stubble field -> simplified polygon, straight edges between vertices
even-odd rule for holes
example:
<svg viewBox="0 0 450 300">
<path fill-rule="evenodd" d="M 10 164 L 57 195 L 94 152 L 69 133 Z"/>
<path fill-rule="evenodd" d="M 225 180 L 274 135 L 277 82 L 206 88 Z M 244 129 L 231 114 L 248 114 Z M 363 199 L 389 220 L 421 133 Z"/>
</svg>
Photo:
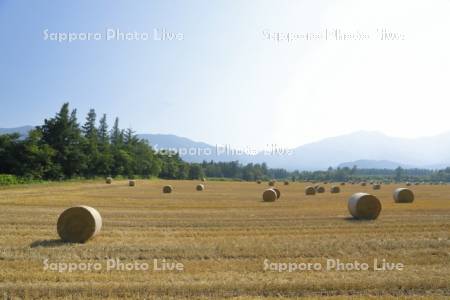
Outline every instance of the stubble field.
<svg viewBox="0 0 450 300">
<path fill-rule="evenodd" d="M 270 298 L 295 297 L 365 298 L 378 297 L 389 299 L 399 297 L 447 299 L 450 295 L 450 185 L 423 185 L 411 187 L 417 198 L 413 204 L 394 204 L 391 193 L 398 185 L 383 185 L 380 191 L 373 191 L 370 186 L 345 185 L 340 194 L 329 194 L 329 184 L 325 193 L 312 196 L 304 196 L 305 183 L 277 184 L 282 194 L 278 201 L 271 203 L 261 202 L 261 194 L 268 185 L 245 182 L 205 182 L 206 189 L 202 192 L 195 191 L 196 181 L 137 180 L 137 187 L 129 187 L 127 181 L 116 181 L 109 185 L 98 181 L 20 186 L 0 188 L 0 298 L 65 298 L 69 299 L 104 298 L 220 298 L 237 297 L 241 299 L 264 297 Z M 56 222 L 60 213 L 66 208 L 80 204 L 92 206 L 99 211 L 103 219 L 103 228 L 99 235 L 85 244 L 66 244 L 59 241 L 56 231 Z M 381 200 L 383 209 L 379 218 L 374 221 L 355 221 L 348 217 L 347 200 L 354 193 L 360 191 L 372 193 Z M 266 268 L 266 263 L 321 264 L 322 270 L 287 271 L 280 272 Z M 369 270 L 345 270 L 327 269 L 327 260 L 349 263 L 368 263 Z M 106 269 L 110 258 L 125 264 L 149 265 L 149 270 Z M 51 268 L 58 264 L 62 266 L 72 263 L 80 268 L 91 263 L 102 267 L 97 270 L 80 270 L 60 272 Z M 374 259 L 378 260 L 378 267 L 382 267 L 381 261 L 404 264 L 403 270 L 373 270 Z M 159 268 L 177 263 L 184 265 L 182 270 L 154 270 L 155 259 Z M 162 194 L 161 189 L 164 184 L 170 184 L 175 188 L 173 194 Z"/>
</svg>

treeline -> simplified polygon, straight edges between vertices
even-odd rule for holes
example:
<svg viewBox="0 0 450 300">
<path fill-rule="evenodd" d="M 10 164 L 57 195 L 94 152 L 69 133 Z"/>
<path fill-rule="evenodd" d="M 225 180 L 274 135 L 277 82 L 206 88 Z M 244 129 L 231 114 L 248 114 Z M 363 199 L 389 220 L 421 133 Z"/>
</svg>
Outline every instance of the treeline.
<svg viewBox="0 0 450 300">
<path fill-rule="evenodd" d="M 275 179 L 285 179 L 289 177 L 291 173 L 283 169 L 269 169 L 266 163 L 258 164 L 250 163 L 246 165 L 241 164 L 237 161 L 225 162 L 217 162 L 209 161 L 211 162 L 204 161 L 201 165 L 202 170 L 202 174 L 207 177 L 212 178 L 228 178 L 239 179 L 247 181 Z"/>
<path fill-rule="evenodd" d="M 358 169 L 356 166 L 352 168 L 347 167 L 341 168 L 333 168 L 331 167 L 324 171 L 296 171 L 290 172 L 284 169 L 269 169 L 265 163 L 259 164 L 253 164 L 241 165 L 238 161 L 228 162 L 208 162 L 204 161 L 201 165 L 203 174 L 207 177 L 240 179 L 248 181 L 276 179 L 282 180 L 301 181 L 332 181 L 336 182 L 369 180 L 386 181 L 410 181 L 415 182 L 419 181 L 432 182 L 450 182 L 450 167 L 443 170 L 413 169 L 404 169 L 400 167 L 394 170 L 388 169 Z"/>
<path fill-rule="evenodd" d="M 333 181 L 337 182 L 346 181 L 359 181 L 364 180 L 391 181 L 432 182 L 450 182 L 450 167 L 442 170 L 416 169 L 404 169 L 400 167 L 394 170 L 390 169 L 359 169 L 355 166 L 351 168 L 346 167 L 342 168 L 330 168 L 325 171 L 316 171 L 310 172 L 306 171 L 302 172 L 297 171 L 290 173 L 291 178 L 300 180 L 315 181 Z"/>
<path fill-rule="evenodd" d="M 168 179 L 198 179 L 203 177 L 236 179 L 249 181 L 274 179 L 310 181 L 390 180 L 397 181 L 436 181 L 450 182 L 450 168 L 437 171 L 418 169 L 402 169 L 390 170 L 346 168 L 329 169 L 325 171 L 303 172 L 296 171 L 292 172 L 282 169 L 271 169 L 264 163 L 242 165 L 238 161 L 226 162 L 205 162 L 198 164 L 185 162 L 175 153 L 158 153 L 144 140 L 138 138 L 131 128 L 123 130 L 119 126 L 119 121 L 117 117 L 111 129 L 107 122 L 107 117 L 104 113 L 98 121 L 96 111 L 91 109 L 82 125 L 77 121 L 77 110 L 69 111 L 69 104 L 65 103 L 55 117 L 44 120 L 44 124 L 35 128 L 25 137 L 15 134 L 0 135 L 0 174 L 7 174 L 0 177 L 0 184 L 15 182 L 19 183 L 36 180 L 63 180 L 75 178 L 115 177 L 120 176 L 130 178 L 140 177 L 144 178 L 157 177 Z"/>
<path fill-rule="evenodd" d="M 224 178 L 248 180 L 285 177 L 290 173 L 281 169 L 268 169 L 266 164 L 254 164 L 242 165 L 237 162 L 218 163 L 212 162 L 204 162 L 200 164 L 184 162 L 175 152 L 157 152 L 144 140 L 138 138 L 131 128 L 123 130 L 119 126 L 119 119 L 115 118 L 114 125 L 110 129 L 104 113 L 98 121 L 94 108 L 90 110 L 83 124 L 78 123 L 77 110 L 70 111 L 69 104 L 65 103 L 57 114 L 52 118 L 44 120 L 44 124 L 31 130 L 26 137 L 22 137 L 18 134 L 10 134 L 0 135 L 0 174 L 8 174 L 0 177 L 0 183 L 8 184 L 26 182 L 37 180 L 64 180 L 76 178 L 91 178 L 111 176 L 115 177 L 119 176 L 129 178 L 141 177 L 143 178 L 158 177 L 166 179 L 198 179 L 204 177 Z"/>
<path fill-rule="evenodd" d="M 0 135 L 0 174 L 11 174 L 23 178 L 42 180 L 61 180 L 75 178 L 88 178 L 112 176 L 122 176 L 131 178 L 138 176 L 146 178 L 154 176 L 160 176 L 166 178 L 199 178 L 201 174 L 199 166 L 191 168 L 176 155 L 166 156 L 156 153 L 146 141 L 137 138 L 132 129 L 119 129 L 119 119 L 116 118 L 113 127 L 109 129 L 106 115 L 102 116 L 97 125 L 97 116 L 95 110 L 90 110 L 83 125 L 78 123 L 76 110 L 69 111 L 69 104 L 65 103 L 55 117 L 45 120 L 43 125 L 31 130 L 27 137 L 23 138 L 18 134 Z"/>
</svg>

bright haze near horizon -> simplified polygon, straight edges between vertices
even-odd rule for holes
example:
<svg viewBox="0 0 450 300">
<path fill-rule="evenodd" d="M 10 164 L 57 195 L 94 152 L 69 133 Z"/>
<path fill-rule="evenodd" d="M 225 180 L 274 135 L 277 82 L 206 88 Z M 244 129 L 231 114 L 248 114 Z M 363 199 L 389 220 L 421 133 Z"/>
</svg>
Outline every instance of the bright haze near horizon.
<svg viewBox="0 0 450 300">
<path fill-rule="evenodd" d="M 79 121 L 83 122 L 89 108 L 95 108 L 98 114 L 107 113 L 110 126 L 114 117 L 119 116 L 122 127 L 131 127 L 139 133 L 169 133 L 212 144 L 228 144 L 234 147 L 264 148 L 268 144 L 293 147 L 325 138 L 362 130 L 379 131 L 389 135 L 409 138 L 434 135 L 450 130 L 448 121 L 450 64 L 450 1 L 185 1 L 22 1 L 0 0 L 0 34 L 2 41 L 0 49 L 0 128 L 41 124 L 43 119 L 53 116 L 63 102 L 70 102 L 72 108 L 77 108 Z M 104 36 L 100 40 L 60 42 L 45 38 L 45 33 L 100 33 Z M 326 31 L 331 34 L 335 29 L 344 34 L 355 34 L 353 39 L 314 38 L 276 41 L 273 36 L 277 33 L 316 37 Z M 149 40 L 105 40 L 107 28 L 128 32 L 149 33 Z M 163 31 L 183 35 L 177 40 L 159 40 Z M 382 39 L 380 32 L 390 33 L 390 40 Z M 363 40 L 355 40 L 359 36 L 370 36 Z"/>
</svg>

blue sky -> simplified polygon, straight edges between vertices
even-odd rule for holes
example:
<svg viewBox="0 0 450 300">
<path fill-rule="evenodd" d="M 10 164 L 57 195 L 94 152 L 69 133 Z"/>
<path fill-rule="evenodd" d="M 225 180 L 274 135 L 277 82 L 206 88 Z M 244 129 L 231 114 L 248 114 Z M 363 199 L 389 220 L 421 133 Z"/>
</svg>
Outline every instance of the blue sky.
<svg viewBox="0 0 450 300">
<path fill-rule="evenodd" d="M 0 50 L 0 127 L 12 127 L 28 124 L 35 125 L 56 112 L 62 103 L 67 101 L 79 111 L 79 120 L 83 120 L 89 108 L 95 108 L 98 114 L 107 113 L 111 124 L 115 116 L 119 116 L 123 127 L 131 127 L 141 133 L 171 133 L 214 144 L 227 144 L 260 148 L 269 143 L 294 146 L 329 136 L 360 130 L 378 130 L 392 135 L 407 136 L 435 134 L 446 130 L 446 115 L 438 107 L 444 109 L 450 95 L 445 79 L 450 75 L 448 21 L 449 1 L 438 1 L 429 4 L 425 1 L 400 1 L 393 4 L 388 1 L 295 1 L 128 1 L 26 1 L 0 0 L 0 35 L 2 40 Z M 363 42 L 300 41 L 292 43 L 267 40 L 262 32 L 321 32 L 326 28 L 339 28 L 353 32 L 357 30 L 372 32 L 378 28 L 385 28 L 406 35 L 406 40 L 382 43 L 378 40 Z M 183 40 L 167 41 L 111 41 L 101 40 L 62 42 L 44 40 L 44 29 L 56 33 L 105 32 L 108 27 L 125 32 L 143 32 L 152 33 L 154 29 L 183 34 Z M 421 126 L 415 122 L 397 122 L 396 117 L 402 109 L 414 119 L 433 113 Z"/>
</svg>

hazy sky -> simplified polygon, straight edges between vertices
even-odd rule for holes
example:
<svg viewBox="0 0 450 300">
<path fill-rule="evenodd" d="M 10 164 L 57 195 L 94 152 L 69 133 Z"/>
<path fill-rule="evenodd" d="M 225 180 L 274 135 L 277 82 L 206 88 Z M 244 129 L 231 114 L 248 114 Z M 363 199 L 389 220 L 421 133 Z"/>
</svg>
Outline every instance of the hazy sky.
<svg viewBox="0 0 450 300">
<path fill-rule="evenodd" d="M 227 144 L 260 148 L 269 143 L 290 147 L 332 136 L 360 130 L 377 130 L 393 136 L 411 137 L 436 134 L 449 130 L 450 70 L 450 1 L 360 1 L 260 1 L 150 1 L 101 1 L 28 1 L 0 0 L 0 127 L 13 127 L 27 124 L 36 125 L 55 113 L 63 102 L 68 101 L 79 111 L 79 120 L 83 120 L 89 108 L 96 108 L 98 114 L 107 113 L 111 123 L 114 116 L 119 116 L 123 127 L 131 126 L 140 133 L 171 133 L 214 144 Z M 99 33 L 102 37 L 85 41 L 58 41 L 46 39 L 46 33 Z M 106 40 L 107 28 L 128 32 L 148 33 L 148 40 Z M 155 30 L 179 34 L 176 40 L 155 40 Z M 346 34 L 354 34 L 350 38 L 335 40 L 334 29 Z M 276 33 L 289 34 L 295 41 L 276 40 Z M 381 31 L 395 33 L 394 40 L 381 40 Z"/>
</svg>

